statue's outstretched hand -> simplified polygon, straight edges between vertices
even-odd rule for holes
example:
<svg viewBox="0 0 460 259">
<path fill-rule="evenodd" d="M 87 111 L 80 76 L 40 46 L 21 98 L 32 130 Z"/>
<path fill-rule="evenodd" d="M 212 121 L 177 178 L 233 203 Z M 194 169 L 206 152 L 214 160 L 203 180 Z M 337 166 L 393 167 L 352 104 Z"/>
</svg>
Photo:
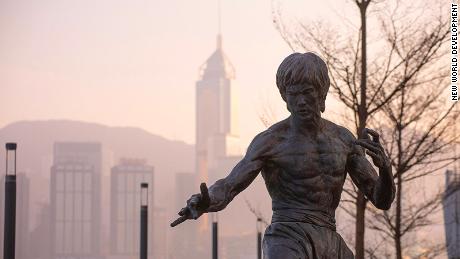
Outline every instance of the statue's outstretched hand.
<svg viewBox="0 0 460 259">
<path fill-rule="evenodd" d="M 382 146 L 379 141 L 379 135 L 376 131 L 366 128 L 363 131 L 364 138 L 361 138 L 356 141 L 356 144 L 360 145 L 366 149 L 366 153 L 372 158 L 374 165 L 381 169 L 386 169 L 391 167 L 390 160 L 386 155 Z M 372 141 L 369 137 L 370 134 L 372 137 Z"/>
<path fill-rule="evenodd" d="M 179 224 L 189 219 L 196 219 L 200 217 L 206 211 L 210 204 L 210 199 L 207 187 L 205 183 L 201 183 L 200 188 L 201 193 L 192 195 L 190 199 L 187 202 L 187 206 L 181 209 L 178 214 L 180 217 L 170 224 L 171 227 L 174 227 Z"/>
</svg>

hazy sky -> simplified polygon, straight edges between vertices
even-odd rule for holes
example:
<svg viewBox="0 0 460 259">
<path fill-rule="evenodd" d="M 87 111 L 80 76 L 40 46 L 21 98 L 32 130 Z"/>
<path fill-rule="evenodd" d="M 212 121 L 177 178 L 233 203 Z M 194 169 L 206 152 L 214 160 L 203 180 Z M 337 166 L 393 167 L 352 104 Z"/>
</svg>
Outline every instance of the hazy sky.
<svg viewBox="0 0 460 259">
<path fill-rule="evenodd" d="M 0 0 L 0 128 L 19 120 L 69 119 L 100 123 L 111 126 L 134 126 L 168 138 L 194 143 L 195 133 L 195 84 L 199 77 L 199 68 L 215 50 L 217 30 L 217 0 L 4 0 Z M 265 128 L 258 117 L 264 106 L 272 106 L 280 120 L 288 114 L 275 86 L 275 75 L 278 65 L 291 51 L 274 27 L 272 20 L 272 6 L 282 6 L 283 10 L 291 19 L 328 21 L 334 24 L 353 24 L 359 16 L 352 0 L 221 0 L 223 48 L 236 70 L 236 79 L 234 83 L 239 92 L 239 104 L 240 129 L 244 147 L 259 132 Z M 326 110 L 326 117 L 331 117 L 337 112 L 336 105 L 329 94 Z"/>
<path fill-rule="evenodd" d="M 162 0 L 134 0 L 126 1 L 104 0 L 0 0 L 0 116 L 0 127 L 19 120 L 68 119 L 95 122 L 112 126 L 135 126 L 166 137 L 194 143 L 195 129 L 195 83 L 198 79 L 198 68 L 214 52 L 217 30 L 217 0 Z M 342 8 L 327 2 L 294 0 L 284 1 L 260 0 L 221 0 L 223 48 L 237 70 L 235 84 L 239 90 L 241 135 L 244 145 L 264 127 L 257 116 L 268 102 L 282 119 L 286 114 L 284 104 L 278 94 L 274 79 L 277 66 L 291 51 L 279 35 L 272 23 L 272 6 L 282 5 L 284 11 L 294 18 L 321 18 L 341 23 L 333 11 Z M 332 1 L 338 3 L 353 5 L 352 1 Z M 352 5 L 350 16 L 357 16 Z"/>
</svg>

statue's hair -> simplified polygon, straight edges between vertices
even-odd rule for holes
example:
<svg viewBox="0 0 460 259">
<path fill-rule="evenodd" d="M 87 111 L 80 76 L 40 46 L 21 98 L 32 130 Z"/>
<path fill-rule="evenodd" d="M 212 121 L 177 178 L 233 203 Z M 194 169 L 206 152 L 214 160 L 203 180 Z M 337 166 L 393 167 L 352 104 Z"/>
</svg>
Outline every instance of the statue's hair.
<svg viewBox="0 0 460 259">
<path fill-rule="evenodd" d="M 324 113 L 326 96 L 330 85 L 330 79 L 329 79 L 327 66 L 321 58 L 312 52 L 308 52 L 306 53 L 294 53 L 285 58 L 278 68 L 276 76 L 276 83 L 282 97 L 286 102 L 286 87 L 293 85 L 307 83 L 311 84 L 315 86 L 320 98 L 321 110 Z"/>
</svg>

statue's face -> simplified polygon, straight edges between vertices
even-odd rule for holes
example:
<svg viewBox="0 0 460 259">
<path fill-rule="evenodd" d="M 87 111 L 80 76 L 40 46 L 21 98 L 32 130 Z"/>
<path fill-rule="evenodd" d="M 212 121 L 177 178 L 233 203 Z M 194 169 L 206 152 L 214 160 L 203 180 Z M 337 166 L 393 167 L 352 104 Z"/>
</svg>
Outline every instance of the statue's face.
<svg viewBox="0 0 460 259">
<path fill-rule="evenodd" d="M 320 99 L 316 89 L 313 85 L 306 83 L 304 84 L 293 85 L 286 87 L 286 99 L 287 107 L 293 116 L 301 120 L 306 122 L 310 121 L 313 122 L 317 120 L 321 114 L 320 107 L 319 103 Z"/>
</svg>

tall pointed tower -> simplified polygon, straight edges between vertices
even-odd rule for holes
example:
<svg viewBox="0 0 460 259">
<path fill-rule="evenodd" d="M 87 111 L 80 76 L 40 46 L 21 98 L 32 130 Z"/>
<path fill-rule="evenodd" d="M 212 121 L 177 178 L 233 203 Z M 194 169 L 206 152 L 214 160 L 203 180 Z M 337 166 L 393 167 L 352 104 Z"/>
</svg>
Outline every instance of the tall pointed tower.
<svg viewBox="0 0 460 259">
<path fill-rule="evenodd" d="M 235 72 L 233 67 L 229 60 L 223 52 L 221 35 L 217 35 L 217 46 L 214 52 L 200 68 L 200 79 L 196 84 L 196 170 L 199 182 L 207 182 L 215 178 L 209 174 L 209 168 L 214 167 L 218 159 L 222 157 L 234 156 L 240 154 L 236 105 L 237 101 L 234 86 L 232 86 L 232 81 L 235 77 Z"/>
<path fill-rule="evenodd" d="M 197 183 L 204 182 L 211 184 L 225 174 L 228 174 L 228 169 L 222 169 L 223 163 L 229 162 L 227 158 L 238 156 L 240 153 L 237 117 L 236 92 L 232 82 L 235 77 L 235 70 L 231 63 L 224 53 L 222 47 L 222 37 L 218 33 L 217 40 L 216 49 L 213 53 L 200 68 L 200 78 L 196 84 L 196 159 L 195 168 Z M 200 227 L 200 231 L 207 231 L 209 226 L 207 214 L 202 216 Z M 219 175 L 215 172 L 219 171 Z"/>
</svg>

